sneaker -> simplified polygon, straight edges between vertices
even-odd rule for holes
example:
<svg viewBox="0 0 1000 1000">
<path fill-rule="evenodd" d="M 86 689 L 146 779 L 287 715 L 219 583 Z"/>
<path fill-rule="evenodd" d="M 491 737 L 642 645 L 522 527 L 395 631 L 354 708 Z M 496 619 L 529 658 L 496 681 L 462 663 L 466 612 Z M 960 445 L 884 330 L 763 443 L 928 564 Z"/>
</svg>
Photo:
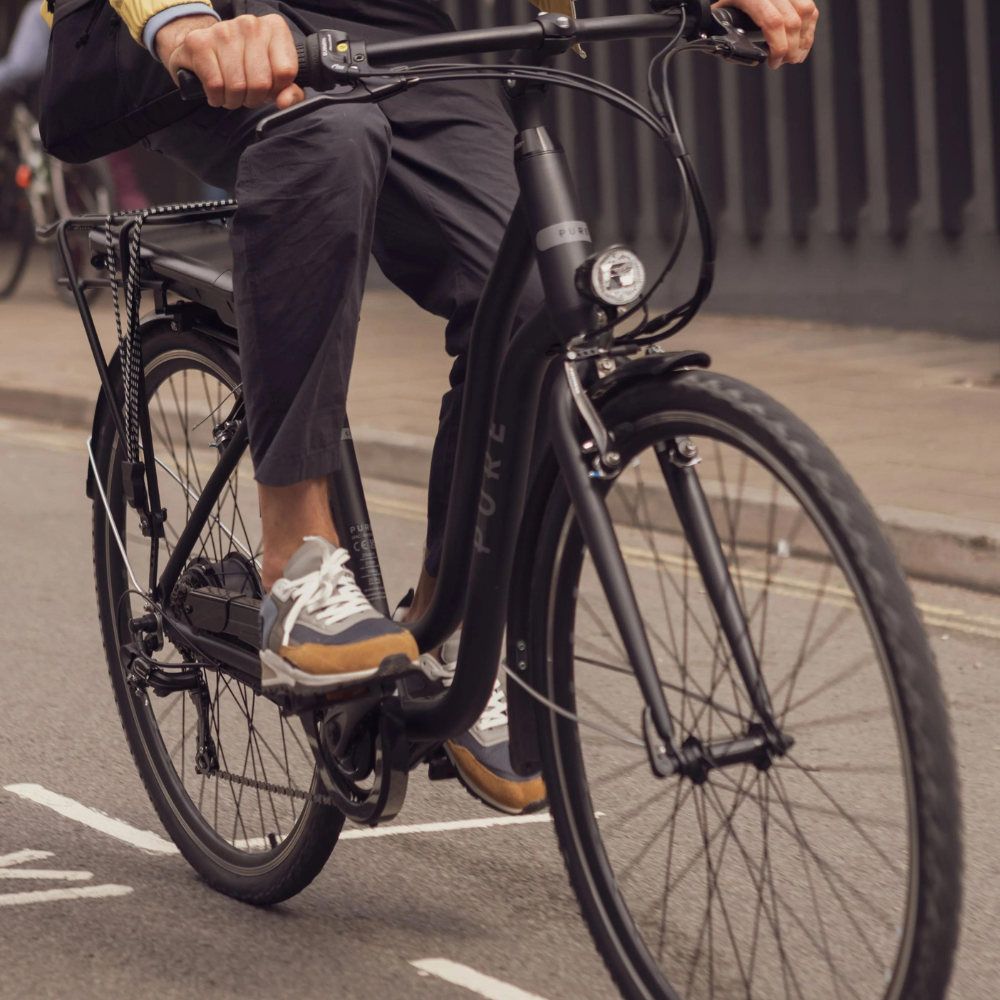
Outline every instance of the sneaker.
<svg viewBox="0 0 1000 1000">
<path fill-rule="evenodd" d="M 507 702 L 504 690 L 498 679 L 486 708 L 472 728 L 458 738 L 446 742 L 443 748 L 455 770 L 457 778 L 470 794 L 492 808 L 508 814 L 517 815 L 539 811 L 547 806 L 547 793 L 540 773 L 525 777 L 516 773 L 511 765 Z M 440 659 L 430 654 L 421 655 L 419 661 L 421 673 L 404 681 L 407 697 L 427 697 L 438 694 L 451 685 L 456 667 L 461 633 L 457 632 L 442 645 Z M 399 620 L 409 601 L 404 598 L 404 604 L 397 608 L 394 618 Z"/>
<path fill-rule="evenodd" d="M 283 574 L 260 604 L 262 687 L 288 687 L 315 693 L 379 676 L 396 677 L 413 671 L 419 652 L 412 634 L 376 610 L 358 587 L 348 566 L 350 553 L 319 537 L 309 536 L 289 560 Z"/>
</svg>

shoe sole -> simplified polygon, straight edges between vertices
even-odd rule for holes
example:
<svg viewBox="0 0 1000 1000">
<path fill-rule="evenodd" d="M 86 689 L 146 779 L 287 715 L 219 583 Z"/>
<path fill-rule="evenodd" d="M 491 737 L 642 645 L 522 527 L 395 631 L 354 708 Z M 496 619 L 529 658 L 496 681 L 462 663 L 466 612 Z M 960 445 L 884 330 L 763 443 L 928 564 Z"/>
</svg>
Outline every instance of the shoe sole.
<svg viewBox="0 0 1000 1000">
<path fill-rule="evenodd" d="M 419 666 L 402 653 L 386 656 L 377 667 L 334 675 L 318 675 L 309 673 L 294 666 L 272 650 L 260 650 L 261 672 L 261 686 L 265 689 L 281 688 L 298 692 L 321 693 L 375 678 L 396 679 L 419 671 Z"/>
<path fill-rule="evenodd" d="M 514 809 L 500 803 L 472 784 L 462 769 L 460 765 L 445 743 L 443 748 L 453 766 L 457 780 L 470 796 L 493 809 L 504 814 L 512 816 L 519 816 L 528 815 L 546 810 L 549 805 L 547 797 L 532 803 L 523 809 Z"/>
</svg>

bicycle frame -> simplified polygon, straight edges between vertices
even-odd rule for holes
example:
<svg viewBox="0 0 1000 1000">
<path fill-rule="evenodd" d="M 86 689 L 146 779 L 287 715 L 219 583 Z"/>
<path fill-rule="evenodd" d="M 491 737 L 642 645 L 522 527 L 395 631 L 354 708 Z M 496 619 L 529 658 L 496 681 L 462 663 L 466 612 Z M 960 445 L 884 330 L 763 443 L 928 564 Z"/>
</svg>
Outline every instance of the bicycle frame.
<svg viewBox="0 0 1000 1000">
<path fill-rule="evenodd" d="M 405 706 L 404 721 L 408 738 L 418 745 L 439 743 L 468 729 L 482 712 L 492 692 L 507 618 L 507 601 L 525 499 L 544 374 L 556 357 L 576 357 L 566 348 L 594 326 L 595 304 L 577 288 L 576 271 L 594 250 L 564 154 L 543 125 L 544 86 L 510 80 L 505 86 L 517 134 L 514 163 L 521 191 L 474 319 L 440 572 L 430 608 L 411 628 L 422 652 L 435 648 L 462 623 L 462 636 L 454 682 L 441 697 Z M 554 449 L 584 535 L 646 701 L 655 748 L 681 768 L 683 761 L 627 572 L 603 498 L 606 486 L 583 454 L 598 414 L 581 421 L 581 411 L 590 401 L 565 378 L 555 378 L 547 412 Z M 593 23 L 592 38 L 670 35 L 677 22 L 658 15 L 593 19 L 589 22 L 543 15 L 533 24 L 386 43 L 368 48 L 370 61 L 524 47 L 528 38 L 539 41 L 522 61 L 540 66 L 585 35 L 576 28 Z M 694 471 L 672 493 L 686 523 L 699 525 L 706 554 L 701 568 L 713 602 L 728 615 L 728 634 L 752 699 L 767 724 L 771 716 L 755 665 L 740 639 L 747 626 L 738 612 L 724 558 L 710 550 L 719 543 Z M 342 544 L 360 543 L 352 554 L 357 577 L 376 607 L 387 608 L 353 444 L 346 434 L 341 443 L 342 466 L 332 485 L 334 519 Z M 156 540 L 151 547 L 150 592 L 155 602 L 165 604 L 217 499 L 248 444 L 244 419 L 224 450 L 158 579 Z M 124 435 L 122 416 L 84 295 L 85 288 L 109 281 L 80 281 L 73 270 L 66 228 L 94 228 L 95 219 L 62 222 L 56 232 L 118 434 Z M 531 268 L 538 261 L 547 304 L 510 336 L 516 307 Z M 150 510 L 156 511 L 158 491 L 144 395 L 140 423 Z M 205 642 L 197 642 L 244 675 L 252 668 L 252 656 L 218 639 Z M 229 214 L 232 208 L 213 212 L 178 212 L 148 220 L 149 225 Z M 123 226 L 118 239 L 124 256 L 133 219 Z M 170 621 L 181 634 L 187 626 Z"/>
</svg>

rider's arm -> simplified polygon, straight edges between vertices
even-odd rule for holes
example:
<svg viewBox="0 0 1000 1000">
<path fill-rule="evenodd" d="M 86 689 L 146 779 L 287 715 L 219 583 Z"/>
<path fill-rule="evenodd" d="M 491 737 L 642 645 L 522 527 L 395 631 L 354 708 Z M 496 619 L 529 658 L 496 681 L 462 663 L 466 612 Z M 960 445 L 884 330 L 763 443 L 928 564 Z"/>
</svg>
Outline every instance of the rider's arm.
<svg viewBox="0 0 1000 1000">
<path fill-rule="evenodd" d="M 171 8 L 189 7 L 191 0 L 110 0 L 111 5 L 121 18 L 134 39 L 141 44 L 146 44 L 156 34 L 156 29 L 169 21 Z M 196 9 L 189 12 L 208 16 L 215 20 L 219 18 L 212 8 L 211 0 L 197 0 Z M 152 32 L 145 31 L 150 22 L 154 23 Z"/>
<path fill-rule="evenodd" d="M 200 17 L 208 19 L 204 23 L 209 24 L 221 19 L 208 2 L 197 0 L 193 2 L 186 2 L 177 4 L 159 11 L 147 20 L 142 31 L 142 42 L 153 55 L 158 58 L 156 39 L 158 32 L 168 24 L 181 18 Z"/>
</svg>

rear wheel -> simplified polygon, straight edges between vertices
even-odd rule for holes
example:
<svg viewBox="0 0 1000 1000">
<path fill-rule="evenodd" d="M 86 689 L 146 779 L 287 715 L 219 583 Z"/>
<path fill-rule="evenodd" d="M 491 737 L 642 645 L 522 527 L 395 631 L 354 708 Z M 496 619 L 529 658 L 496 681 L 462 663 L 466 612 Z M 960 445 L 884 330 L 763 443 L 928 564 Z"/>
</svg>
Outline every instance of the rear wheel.
<svg viewBox="0 0 1000 1000">
<path fill-rule="evenodd" d="M 309 797 L 320 786 L 313 755 L 298 718 L 285 718 L 275 704 L 235 677 L 204 666 L 200 690 L 175 692 L 162 697 L 125 672 L 117 650 L 130 639 L 128 620 L 144 612 L 143 601 L 133 590 L 96 489 L 94 503 L 94 553 L 96 586 L 103 638 L 113 687 L 124 730 L 138 770 L 161 821 L 187 860 L 214 887 L 239 899 L 258 904 L 273 903 L 299 892 L 318 874 L 335 844 L 344 820 L 340 812 Z M 161 553 L 161 568 L 218 458 L 213 431 L 231 413 L 240 382 L 239 364 L 229 349 L 192 332 L 164 328 L 143 340 L 143 360 L 162 503 L 168 513 Z M 213 573 L 212 582 L 239 589 L 253 586 L 260 549 L 259 515 L 249 456 L 243 458 L 233 473 L 192 554 L 188 574 Z M 137 577 L 145 586 L 150 542 L 142 536 L 135 511 L 127 505 L 122 488 L 121 462 L 124 456 L 111 420 L 104 422 L 94 443 L 100 480 Z M 177 648 L 168 640 L 156 659 L 172 663 L 197 657 L 197 651 Z M 231 569 L 240 572 L 239 584 L 226 576 Z"/>
<path fill-rule="evenodd" d="M 627 998 L 828 998 L 941 1000 L 947 987 L 958 926 L 961 857 L 957 780 L 948 725 L 935 665 L 904 578 L 868 506 L 831 453 L 798 420 L 768 397 L 734 380 L 705 372 L 685 372 L 669 381 L 626 390 L 602 412 L 627 466 L 607 497 L 679 740 L 722 741 L 744 735 L 756 718 L 682 532 L 661 472 L 664 446 L 680 437 L 692 441 L 702 461 L 697 465 L 780 727 L 796 741 L 787 755 L 708 771 L 704 782 L 653 776 L 641 727 L 643 701 L 564 489 L 557 483 L 540 526 L 532 591 L 531 648 L 535 683 L 555 703 L 590 726 L 538 706 L 543 769 L 560 844 L 586 920 L 618 985 Z"/>
</svg>

